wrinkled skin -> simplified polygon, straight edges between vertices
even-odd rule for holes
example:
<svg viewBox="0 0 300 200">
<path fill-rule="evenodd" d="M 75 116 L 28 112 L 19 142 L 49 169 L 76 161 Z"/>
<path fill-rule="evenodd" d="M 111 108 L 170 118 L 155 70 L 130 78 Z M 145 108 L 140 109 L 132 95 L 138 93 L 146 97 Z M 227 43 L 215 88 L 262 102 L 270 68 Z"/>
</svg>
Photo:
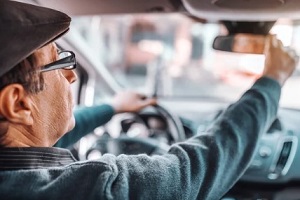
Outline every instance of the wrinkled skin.
<svg viewBox="0 0 300 200">
<path fill-rule="evenodd" d="M 11 84 L 7 86 L 0 92 L 1 104 L 1 113 L 7 121 L 8 130 L 4 139 L 5 146 L 15 147 L 38 146 L 50 147 L 65 133 L 72 129 L 75 124 L 73 113 L 73 108 L 74 104 L 71 92 L 71 84 L 76 81 L 77 77 L 73 70 L 66 70 L 60 69 L 43 73 L 45 88 L 36 94 L 28 94 L 21 84 Z M 58 59 L 57 48 L 53 42 L 33 52 L 36 58 L 35 63 L 37 70 L 45 65 Z"/>
</svg>

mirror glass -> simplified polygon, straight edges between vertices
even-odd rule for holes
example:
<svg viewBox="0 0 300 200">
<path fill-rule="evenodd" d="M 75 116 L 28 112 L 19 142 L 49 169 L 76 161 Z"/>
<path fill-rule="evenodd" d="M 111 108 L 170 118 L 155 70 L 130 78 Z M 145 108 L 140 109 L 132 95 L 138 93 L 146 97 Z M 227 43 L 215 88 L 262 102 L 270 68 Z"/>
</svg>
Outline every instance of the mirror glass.
<svg viewBox="0 0 300 200">
<path fill-rule="evenodd" d="M 264 35 L 247 34 L 241 33 L 225 36 L 217 36 L 214 41 L 213 44 L 213 48 L 216 50 L 232 52 L 238 53 L 257 54 L 263 54 L 266 36 Z"/>
</svg>

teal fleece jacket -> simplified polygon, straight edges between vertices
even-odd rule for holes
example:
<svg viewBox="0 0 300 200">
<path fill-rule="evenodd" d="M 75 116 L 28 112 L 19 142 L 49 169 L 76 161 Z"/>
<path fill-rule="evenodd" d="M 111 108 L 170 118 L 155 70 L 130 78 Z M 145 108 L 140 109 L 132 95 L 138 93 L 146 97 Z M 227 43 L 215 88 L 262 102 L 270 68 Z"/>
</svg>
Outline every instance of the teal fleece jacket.
<svg viewBox="0 0 300 200">
<path fill-rule="evenodd" d="M 2 199 L 114 199 L 140 199 L 183 200 L 187 199 L 218 200 L 234 185 L 244 172 L 250 162 L 260 137 L 267 129 L 276 116 L 280 94 L 280 85 L 275 81 L 266 77 L 258 80 L 238 101 L 227 108 L 212 127 L 205 133 L 199 134 L 183 142 L 172 145 L 168 153 L 159 156 L 135 155 L 124 155 L 116 156 L 109 154 L 104 155 L 101 159 L 90 161 L 70 161 L 64 156 L 66 164 L 62 162 L 55 162 L 56 166 L 42 162 L 44 165 L 27 168 L 22 168 L 11 165 L 9 169 L 0 168 L 0 195 Z M 62 155 L 67 150 L 56 148 L 47 148 L 55 153 L 45 154 L 46 148 L 23 148 L 18 148 L 17 152 L 29 155 L 29 158 L 20 157 L 23 161 L 23 167 L 33 166 L 34 160 L 30 160 L 30 154 L 25 152 L 30 150 L 42 156 L 37 160 L 42 161 L 46 157 L 59 157 L 58 152 Z M 0 150 L 7 156 L 4 163 L 4 156 L 0 157 L 0 166 L 8 163 L 7 158 L 11 156 L 8 148 Z M 89 128 L 89 122 L 83 126 L 83 122 L 77 126 Z M 81 112 L 82 118 L 87 115 Z M 85 118 L 86 122 L 92 120 Z M 32 163 L 26 163 L 29 159 Z"/>
</svg>

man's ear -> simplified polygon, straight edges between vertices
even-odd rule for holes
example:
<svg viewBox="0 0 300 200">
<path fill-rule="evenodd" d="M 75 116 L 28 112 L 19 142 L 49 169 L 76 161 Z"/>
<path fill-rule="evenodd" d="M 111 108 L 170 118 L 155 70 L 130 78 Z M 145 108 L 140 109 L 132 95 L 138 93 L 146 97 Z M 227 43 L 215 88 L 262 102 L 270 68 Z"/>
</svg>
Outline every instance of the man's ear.
<svg viewBox="0 0 300 200">
<path fill-rule="evenodd" d="M 5 119 L 9 121 L 9 122 L 27 125 L 32 125 L 33 123 L 32 110 L 32 101 L 22 85 L 20 84 L 10 84 L 0 91 L 0 113 L 3 117 Z"/>
</svg>

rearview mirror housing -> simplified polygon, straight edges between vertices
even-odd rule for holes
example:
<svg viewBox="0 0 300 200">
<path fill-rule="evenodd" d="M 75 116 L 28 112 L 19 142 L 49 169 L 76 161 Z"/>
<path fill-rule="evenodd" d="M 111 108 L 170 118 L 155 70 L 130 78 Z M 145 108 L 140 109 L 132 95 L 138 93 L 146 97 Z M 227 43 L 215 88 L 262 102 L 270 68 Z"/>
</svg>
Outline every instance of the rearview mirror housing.
<svg viewBox="0 0 300 200">
<path fill-rule="evenodd" d="M 214 40 L 213 45 L 213 49 L 223 51 L 239 53 L 254 54 L 262 54 L 264 53 L 264 49 L 266 36 L 264 35 L 253 34 L 243 33 L 239 33 L 235 34 L 226 36 L 217 36 Z"/>
</svg>

